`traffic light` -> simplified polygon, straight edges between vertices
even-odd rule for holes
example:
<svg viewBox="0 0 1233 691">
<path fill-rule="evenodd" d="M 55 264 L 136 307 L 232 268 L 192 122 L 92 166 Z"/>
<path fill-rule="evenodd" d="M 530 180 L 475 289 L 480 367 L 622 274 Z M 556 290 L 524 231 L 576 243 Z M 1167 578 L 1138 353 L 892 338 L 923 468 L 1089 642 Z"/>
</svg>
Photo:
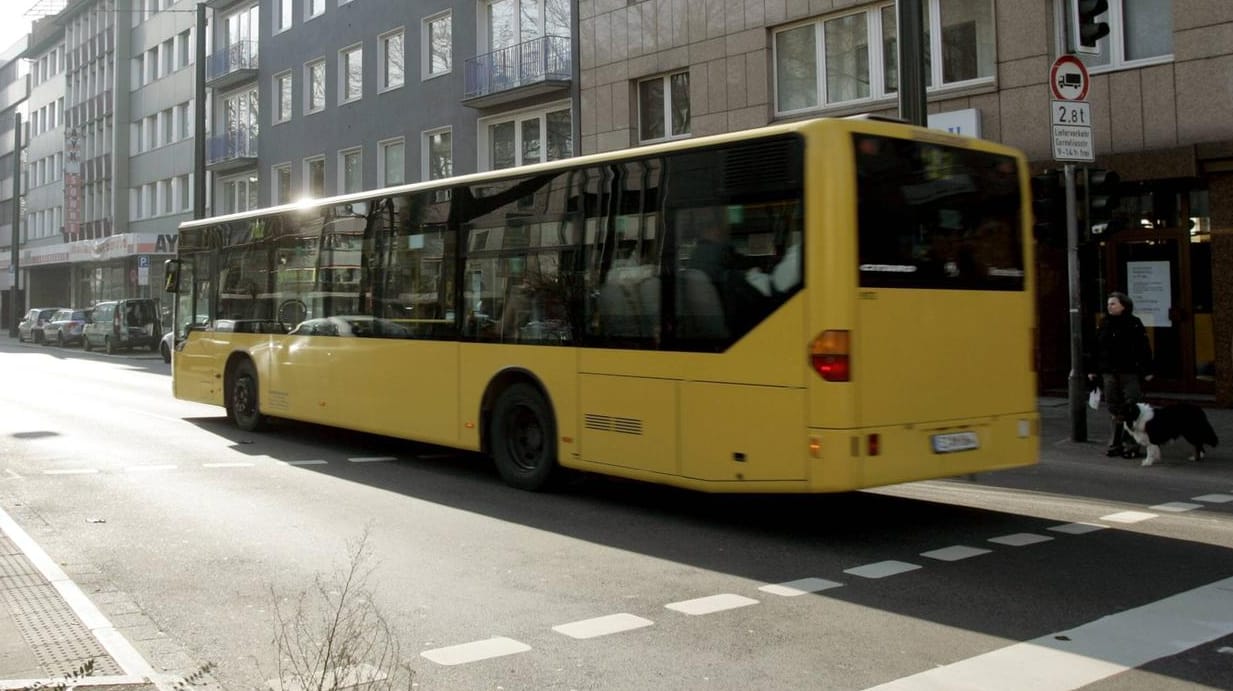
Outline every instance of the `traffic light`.
<svg viewBox="0 0 1233 691">
<path fill-rule="evenodd" d="M 1065 244 L 1066 235 L 1065 194 L 1062 172 L 1058 170 L 1047 170 L 1031 177 L 1032 207 L 1034 218 L 1033 233 L 1036 240 L 1053 244 Z"/>
<path fill-rule="evenodd" d="M 1098 53 L 1097 42 L 1109 34 L 1110 30 L 1108 23 L 1096 19 L 1109 10 L 1108 0 L 1070 0 L 1072 11 L 1072 24 L 1074 32 L 1074 42 L 1076 52 L 1092 54 Z"/>
<path fill-rule="evenodd" d="M 1119 187 L 1120 178 L 1116 172 L 1097 168 L 1084 168 L 1082 177 L 1083 193 L 1083 217 L 1086 227 L 1093 236 L 1106 235 L 1119 229 L 1121 220 L 1113 217 L 1114 212 L 1120 205 Z"/>
</svg>

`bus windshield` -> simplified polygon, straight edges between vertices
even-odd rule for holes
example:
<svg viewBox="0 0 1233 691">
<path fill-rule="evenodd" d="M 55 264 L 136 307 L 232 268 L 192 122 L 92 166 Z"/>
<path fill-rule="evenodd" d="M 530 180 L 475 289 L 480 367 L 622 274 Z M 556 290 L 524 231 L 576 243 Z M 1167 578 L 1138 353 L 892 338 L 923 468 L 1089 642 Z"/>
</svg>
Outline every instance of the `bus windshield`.
<svg viewBox="0 0 1233 691">
<path fill-rule="evenodd" d="M 1010 156 L 910 139 L 856 134 L 854 140 L 857 172 L 860 286 L 976 290 L 1023 290 L 1025 270 L 1022 246 L 1021 203 L 1017 164 Z"/>
</svg>

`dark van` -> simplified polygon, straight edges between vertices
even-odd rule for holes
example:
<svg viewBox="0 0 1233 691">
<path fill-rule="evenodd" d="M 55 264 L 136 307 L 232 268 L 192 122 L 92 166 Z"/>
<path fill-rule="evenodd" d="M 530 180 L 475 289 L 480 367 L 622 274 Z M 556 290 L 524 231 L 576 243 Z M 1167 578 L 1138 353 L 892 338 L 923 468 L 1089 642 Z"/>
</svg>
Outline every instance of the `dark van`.
<svg viewBox="0 0 1233 691">
<path fill-rule="evenodd" d="M 96 347 L 101 348 L 108 353 L 113 353 L 120 349 L 147 348 L 153 352 L 158 351 L 163 332 L 159 300 L 150 298 L 131 298 L 101 302 L 94 306 L 91 320 L 83 328 L 82 337 L 84 350 L 89 351 Z"/>
</svg>

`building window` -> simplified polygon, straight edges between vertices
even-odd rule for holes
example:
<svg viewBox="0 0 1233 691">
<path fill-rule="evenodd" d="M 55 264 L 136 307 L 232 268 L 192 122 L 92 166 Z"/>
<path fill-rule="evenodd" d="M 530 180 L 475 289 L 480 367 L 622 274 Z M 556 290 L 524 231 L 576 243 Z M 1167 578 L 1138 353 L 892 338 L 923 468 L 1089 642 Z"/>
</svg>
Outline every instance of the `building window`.
<svg viewBox="0 0 1233 691">
<path fill-rule="evenodd" d="M 400 29 L 384 35 L 380 37 L 379 42 L 381 53 L 379 83 L 382 91 L 399 87 L 403 85 L 405 76 L 404 65 L 404 32 Z"/>
<path fill-rule="evenodd" d="M 222 213 L 236 213 L 258 208 L 257 183 L 258 181 L 256 175 L 238 177 L 224 180 L 221 185 L 222 191 Z"/>
<path fill-rule="evenodd" d="M 339 160 L 340 189 L 343 194 L 363 191 L 362 170 L 362 149 L 357 148 L 339 152 Z"/>
<path fill-rule="evenodd" d="M 310 19 L 322 15 L 325 10 L 325 0 L 304 0 L 306 19 Z"/>
<path fill-rule="evenodd" d="M 325 161 L 324 157 L 315 157 L 304 160 L 304 164 L 305 194 L 311 198 L 319 198 L 325 196 Z"/>
<path fill-rule="evenodd" d="M 527 111 L 516 114 L 498 116 L 481 121 L 481 156 L 487 157 L 480 162 L 481 167 L 493 170 L 540 162 L 556 160 L 572 156 L 572 129 L 570 111 L 567 104 L 559 104 L 547 110 Z"/>
<path fill-rule="evenodd" d="M 306 113 L 313 113 L 321 111 L 325 108 L 325 62 L 323 59 L 307 63 L 305 67 L 305 82 L 308 87 L 306 91 Z"/>
<path fill-rule="evenodd" d="M 176 197 L 176 209 L 180 211 L 190 211 L 192 206 L 191 197 L 190 175 L 182 175 L 174 178 L 173 183 L 174 192 Z"/>
<path fill-rule="evenodd" d="M 422 61 L 423 69 L 423 75 L 425 79 L 448 73 L 452 68 L 452 17 L 449 11 L 424 20 L 422 41 L 423 49 Z"/>
<path fill-rule="evenodd" d="M 449 127 L 424 133 L 424 157 L 423 178 L 427 180 L 434 180 L 448 177 L 453 174 L 452 157 L 452 131 Z"/>
<path fill-rule="evenodd" d="M 355 45 L 339 51 L 339 67 L 340 103 L 345 103 L 361 99 L 362 93 L 362 45 Z"/>
<path fill-rule="evenodd" d="M 1093 55 L 1083 54 L 1077 55 L 1088 67 L 1098 71 L 1138 66 L 1171 60 L 1173 51 L 1173 20 L 1172 3 L 1159 0 L 1124 0 L 1120 2 L 1110 2 L 1108 11 L 1102 18 L 1110 27 L 1110 34 L 1097 42 L 1098 53 Z M 1064 18 L 1067 36 L 1073 36 L 1068 0 L 1055 3 L 1058 14 Z M 1070 52 L 1065 49 L 1060 52 Z"/>
<path fill-rule="evenodd" d="M 775 101 L 777 114 L 782 114 L 889 97 L 897 92 L 897 28 L 894 4 L 880 4 L 847 14 L 835 15 L 788 27 L 773 35 Z M 992 80 L 994 73 L 994 25 L 992 0 L 923 0 L 926 55 L 926 86 L 931 90 L 957 84 Z"/>
<path fill-rule="evenodd" d="M 379 169 L 381 176 L 379 186 L 389 186 L 402 184 L 406 182 L 405 175 L 405 144 L 403 138 L 393 139 L 379 143 Z"/>
<path fill-rule="evenodd" d="M 277 123 L 289 121 L 292 116 L 292 76 L 290 72 L 285 72 L 274 76 L 275 115 L 274 122 Z"/>
<path fill-rule="evenodd" d="M 292 4 L 293 0 L 275 0 L 274 17 L 274 34 L 283 31 L 291 27 L 292 23 Z"/>
<path fill-rule="evenodd" d="M 684 71 L 640 81 L 638 87 L 639 129 L 639 140 L 645 142 L 668 138 L 686 136 L 690 133 L 690 114 L 689 71 Z"/>
<path fill-rule="evenodd" d="M 272 203 L 276 205 L 288 203 L 292 201 L 291 176 L 291 164 L 282 164 L 272 167 L 272 188 L 271 193 L 272 199 Z"/>
</svg>

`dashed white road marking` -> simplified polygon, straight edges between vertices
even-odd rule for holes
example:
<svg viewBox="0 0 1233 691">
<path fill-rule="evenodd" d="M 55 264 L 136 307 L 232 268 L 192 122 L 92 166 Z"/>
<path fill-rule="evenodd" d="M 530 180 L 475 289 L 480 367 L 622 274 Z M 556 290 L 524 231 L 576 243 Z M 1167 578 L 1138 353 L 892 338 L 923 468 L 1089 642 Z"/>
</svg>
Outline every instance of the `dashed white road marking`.
<svg viewBox="0 0 1233 691">
<path fill-rule="evenodd" d="M 1112 522 L 1128 524 L 1140 522 L 1158 517 L 1158 515 L 1152 513 L 1137 511 L 1123 511 L 1101 517 L 1100 520 Z"/>
<path fill-rule="evenodd" d="M 1101 530 L 1107 529 L 1107 526 L 1091 523 L 1081 522 L 1071 523 L 1050 527 L 1048 530 L 1066 534 L 1077 535 L 1084 534 Z"/>
<path fill-rule="evenodd" d="M 346 459 L 350 462 L 356 463 L 379 462 L 386 462 L 399 460 L 395 457 L 389 456 L 377 456 L 373 457 L 353 457 Z"/>
<path fill-rule="evenodd" d="M 249 467 L 253 467 L 254 463 L 242 462 L 222 462 L 218 463 L 203 463 L 202 468 L 230 468 Z"/>
<path fill-rule="evenodd" d="M 956 561 L 984 554 L 991 553 L 991 550 L 961 545 L 952 546 L 919 554 L 921 556 L 942 561 Z"/>
<path fill-rule="evenodd" d="M 758 600 L 734 594 L 727 593 L 671 603 L 664 606 L 669 609 L 693 616 L 702 615 L 758 604 Z"/>
<path fill-rule="evenodd" d="M 76 468 L 74 469 L 52 469 L 44 470 L 42 474 L 49 475 L 67 475 L 90 474 L 97 474 L 99 469 L 87 468 Z"/>
<path fill-rule="evenodd" d="M 1214 494 L 1209 494 L 1193 497 L 1192 500 L 1195 501 L 1210 503 L 1226 503 L 1233 502 L 1233 495 L 1227 494 L 1218 493 Z"/>
<path fill-rule="evenodd" d="M 292 466 L 315 465 L 321 465 L 328 464 L 327 460 L 315 459 L 308 459 L 310 460 L 290 461 L 279 461 L 279 463 Z"/>
<path fill-rule="evenodd" d="M 421 652 L 421 656 L 438 664 L 450 666 L 530 651 L 531 646 L 516 640 L 505 637 L 495 637 L 489 639 L 429 650 Z"/>
<path fill-rule="evenodd" d="M 1054 538 L 1047 536 L 1030 533 L 1017 533 L 991 538 L 987 541 L 1008 546 L 1020 547 L 1047 541 L 1053 540 Z"/>
<path fill-rule="evenodd" d="M 1197 509 L 1203 508 L 1202 504 L 1186 502 L 1170 502 L 1166 503 L 1147 507 L 1151 510 L 1177 513 L 1191 511 Z"/>
<path fill-rule="evenodd" d="M 653 621 L 628 613 L 620 613 L 584 620 L 551 627 L 554 631 L 576 639 L 587 639 L 641 628 L 653 625 Z"/>
<path fill-rule="evenodd" d="M 820 578 L 811 577 L 775 584 L 770 584 L 759 587 L 758 590 L 771 594 L 787 597 L 793 597 L 839 587 L 842 587 L 842 583 Z"/>
<path fill-rule="evenodd" d="M 1233 578 L 1228 578 L 1127 611 L 1101 618 L 1072 629 L 1044 636 L 876 686 L 868 691 L 920 691 L 940 689 L 998 689 L 1002 691 L 1031 691 L 1039 689 L 1077 689 L 1164 657 L 1176 654 L 1233 633 Z"/>
<path fill-rule="evenodd" d="M 923 568 L 919 565 L 895 560 L 887 560 L 844 570 L 844 573 L 872 579 L 878 579 Z"/>
<path fill-rule="evenodd" d="M 160 471 L 173 470 L 177 469 L 177 466 L 172 464 L 164 464 L 160 465 L 127 466 L 124 470 L 127 472 L 143 472 Z"/>
</svg>

